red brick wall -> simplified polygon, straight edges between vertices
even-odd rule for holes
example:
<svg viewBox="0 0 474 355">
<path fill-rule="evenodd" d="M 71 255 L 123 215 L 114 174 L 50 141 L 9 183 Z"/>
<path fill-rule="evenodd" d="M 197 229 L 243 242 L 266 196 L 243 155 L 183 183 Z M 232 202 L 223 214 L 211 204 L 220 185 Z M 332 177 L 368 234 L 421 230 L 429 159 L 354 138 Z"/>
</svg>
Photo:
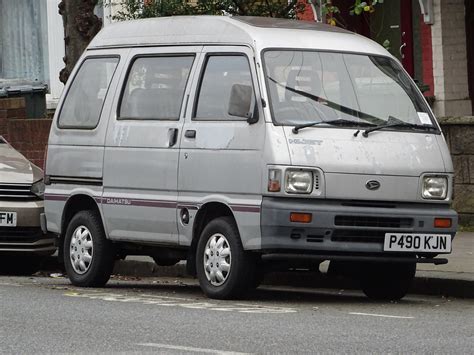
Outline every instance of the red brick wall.
<svg viewBox="0 0 474 355">
<path fill-rule="evenodd" d="M 38 119 L 27 119 L 26 114 L 24 98 L 0 98 L 0 134 L 16 149 L 36 165 L 43 168 L 45 147 L 47 143 L 51 124 L 51 119 L 44 118 Z"/>
<path fill-rule="evenodd" d="M 423 83 L 429 85 L 430 89 L 423 94 L 426 96 L 434 96 L 434 88 L 433 65 L 432 42 L 431 25 L 427 25 L 424 21 L 422 16 L 420 16 L 421 43 L 422 45 L 422 57 L 423 79 Z"/>
<path fill-rule="evenodd" d="M 314 21 L 314 14 L 311 5 L 306 2 L 308 1 L 303 0 L 299 0 L 299 4 L 301 4 L 304 6 L 304 10 L 296 15 L 298 20 L 309 21 Z"/>
</svg>

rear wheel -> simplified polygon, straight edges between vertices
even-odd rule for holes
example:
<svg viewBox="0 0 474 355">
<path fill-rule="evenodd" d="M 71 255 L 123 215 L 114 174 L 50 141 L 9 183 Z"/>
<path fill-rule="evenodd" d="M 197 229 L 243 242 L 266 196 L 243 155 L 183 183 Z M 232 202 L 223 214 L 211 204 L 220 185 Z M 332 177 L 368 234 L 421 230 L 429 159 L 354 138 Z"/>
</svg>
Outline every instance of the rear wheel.
<svg viewBox="0 0 474 355">
<path fill-rule="evenodd" d="M 71 220 L 67 229 L 64 244 L 64 265 L 69 278 L 72 284 L 84 287 L 99 287 L 105 285 L 109 279 L 113 269 L 115 258 L 115 253 L 113 245 L 106 237 L 100 217 L 96 211 L 79 211 Z"/>
<path fill-rule="evenodd" d="M 416 272 L 416 263 L 400 263 L 396 264 L 382 263 L 371 263 L 369 264 L 365 264 L 362 268 L 361 284 L 363 292 L 370 298 L 376 300 L 399 300 L 407 294 Z"/>
<path fill-rule="evenodd" d="M 252 286 L 255 258 L 251 255 L 243 250 L 242 244 L 238 230 L 233 219 L 229 217 L 220 217 L 209 222 L 202 232 L 197 246 L 196 265 L 198 279 L 202 290 L 209 298 L 225 299 L 237 298 L 241 296 Z"/>
</svg>

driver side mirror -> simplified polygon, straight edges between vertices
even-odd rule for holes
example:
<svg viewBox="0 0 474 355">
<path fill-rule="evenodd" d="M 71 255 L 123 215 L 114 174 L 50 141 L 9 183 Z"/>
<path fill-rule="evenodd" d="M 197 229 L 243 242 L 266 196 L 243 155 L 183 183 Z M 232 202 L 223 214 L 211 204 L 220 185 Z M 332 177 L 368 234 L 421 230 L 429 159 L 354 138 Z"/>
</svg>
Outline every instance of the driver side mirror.
<svg viewBox="0 0 474 355">
<path fill-rule="evenodd" d="M 253 89 L 251 85 L 235 84 L 232 87 L 229 102 L 228 110 L 228 114 L 232 116 L 243 117 L 247 118 L 247 122 L 250 124 L 256 123 L 258 120 L 258 109 L 255 103 L 255 97 L 253 93 Z"/>
</svg>

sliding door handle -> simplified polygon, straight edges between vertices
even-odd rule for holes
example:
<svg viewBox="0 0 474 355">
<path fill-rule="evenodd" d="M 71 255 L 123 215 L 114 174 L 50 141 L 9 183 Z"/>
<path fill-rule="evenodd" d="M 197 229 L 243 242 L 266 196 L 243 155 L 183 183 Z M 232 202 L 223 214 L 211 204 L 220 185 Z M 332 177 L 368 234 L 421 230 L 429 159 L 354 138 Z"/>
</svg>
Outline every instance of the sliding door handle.
<svg viewBox="0 0 474 355">
<path fill-rule="evenodd" d="M 178 134 L 178 129 L 176 128 L 170 128 L 168 132 L 169 142 L 169 147 L 173 147 L 177 142 Z"/>
<path fill-rule="evenodd" d="M 196 130 L 186 130 L 185 132 L 185 136 L 186 138 L 190 138 L 194 139 L 196 136 Z"/>
</svg>

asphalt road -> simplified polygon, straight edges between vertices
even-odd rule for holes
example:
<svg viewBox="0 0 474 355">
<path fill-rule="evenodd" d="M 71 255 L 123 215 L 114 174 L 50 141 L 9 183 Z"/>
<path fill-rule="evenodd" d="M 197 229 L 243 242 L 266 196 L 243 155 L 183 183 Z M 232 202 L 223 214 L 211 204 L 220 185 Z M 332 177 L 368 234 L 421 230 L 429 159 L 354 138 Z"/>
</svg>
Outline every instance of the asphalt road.
<svg viewBox="0 0 474 355">
<path fill-rule="evenodd" d="M 474 301 L 424 296 L 409 296 L 397 303 L 372 302 L 356 291 L 264 288 L 257 290 L 249 299 L 238 301 L 219 301 L 206 299 L 194 282 L 171 279 L 114 280 L 104 289 L 81 289 L 73 287 L 64 278 L 16 277 L 0 277 L 0 352 L 13 354 L 26 353 L 80 353 L 114 352 L 184 354 L 273 353 L 471 353 L 474 342 Z"/>
</svg>

